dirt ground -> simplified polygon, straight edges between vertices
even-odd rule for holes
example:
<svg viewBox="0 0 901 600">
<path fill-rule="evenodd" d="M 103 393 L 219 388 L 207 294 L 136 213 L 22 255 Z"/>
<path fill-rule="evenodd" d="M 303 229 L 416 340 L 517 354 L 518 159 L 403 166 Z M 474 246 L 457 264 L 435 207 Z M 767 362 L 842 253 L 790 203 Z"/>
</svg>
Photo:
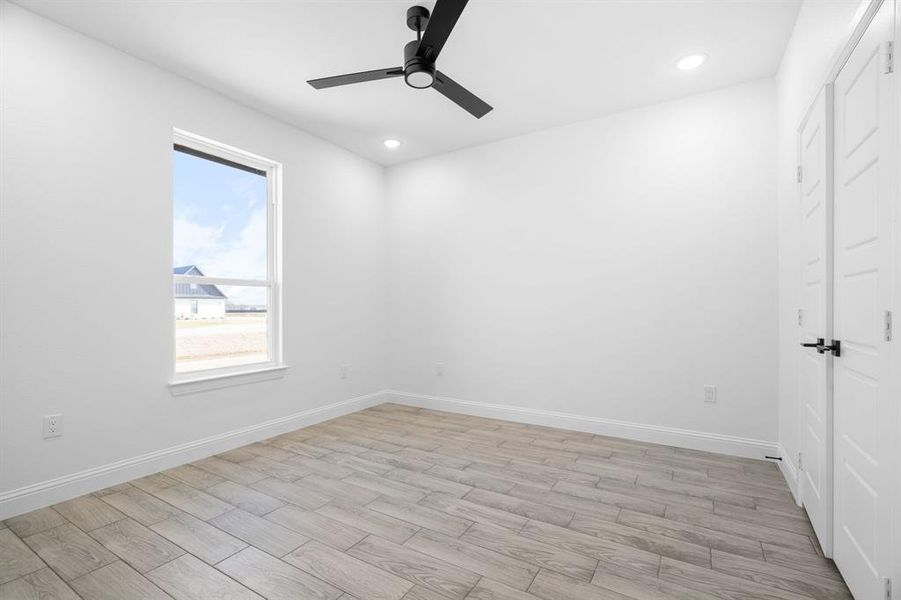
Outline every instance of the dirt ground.
<svg viewBox="0 0 901 600">
<path fill-rule="evenodd" d="M 229 315 L 223 319 L 199 320 L 176 320 L 176 355 L 177 371 L 187 371 L 210 368 L 214 368 L 265 361 L 268 353 L 267 319 L 266 314 L 255 313 L 243 315 Z"/>
</svg>

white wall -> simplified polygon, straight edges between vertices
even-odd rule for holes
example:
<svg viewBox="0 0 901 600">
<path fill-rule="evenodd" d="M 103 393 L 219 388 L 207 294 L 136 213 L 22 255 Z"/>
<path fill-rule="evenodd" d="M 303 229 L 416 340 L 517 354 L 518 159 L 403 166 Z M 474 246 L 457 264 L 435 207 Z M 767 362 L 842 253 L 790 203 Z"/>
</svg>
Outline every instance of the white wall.
<svg viewBox="0 0 901 600">
<path fill-rule="evenodd" d="M 777 439 L 776 330 L 775 89 L 770 79 L 406 164 L 388 170 L 390 383 L 395 390 L 672 427 L 764 440 Z M 719 403 L 704 404 L 703 385 L 718 385 Z M 435 362 L 444 362 L 445 375 L 435 376 Z"/>
<path fill-rule="evenodd" d="M 2 147 L 0 301 L 3 310 L 0 355 L 0 495 L 34 484 L 380 390 L 386 386 L 385 358 L 383 169 L 336 147 L 16 7 L 2 3 Z M 171 147 L 174 126 L 280 161 L 284 164 L 285 292 L 285 356 L 290 368 L 284 379 L 174 398 L 167 388 L 173 361 Z M 64 437 L 43 441 L 41 434 L 42 414 L 63 413 Z M 338 379 L 340 363 L 350 364 L 350 378 Z"/>
<path fill-rule="evenodd" d="M 789 473 L 793 472 L 800 446 L 800 408 L 798 372 L 798 352 L 799 334 L 797 322 L 797 311 L 800 304 L 800 216 L 798 208 L 796 169 L 798 162 L 797 130 L 803 118 L 825 80 L 842 47 L 852 32 L 852 22 L 861 0 L 812 1 L 808 0 L 802 6 L 777 76 L 777 111 L 778 115 L 777 152 L 778 162 L 777 166 L 779 274 L 779 439 L 785 451 L 783 458 L 787 463 Z"/>
</svg>

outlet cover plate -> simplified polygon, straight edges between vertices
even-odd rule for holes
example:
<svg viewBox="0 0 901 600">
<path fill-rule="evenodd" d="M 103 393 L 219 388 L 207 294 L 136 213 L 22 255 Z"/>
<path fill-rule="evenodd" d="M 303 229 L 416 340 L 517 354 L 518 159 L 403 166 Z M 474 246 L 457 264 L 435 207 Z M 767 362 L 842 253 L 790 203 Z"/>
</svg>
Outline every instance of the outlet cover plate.
<svg viewBox="0 0 901 600">
<path fill-rule="evenodd" d="M 52 415 L 45 415 L 43 419 L 43 436 L 45 439 L 49 438 L 60 437 L 62 434 L 62 414 L 54 414 Z"/>
</svg>

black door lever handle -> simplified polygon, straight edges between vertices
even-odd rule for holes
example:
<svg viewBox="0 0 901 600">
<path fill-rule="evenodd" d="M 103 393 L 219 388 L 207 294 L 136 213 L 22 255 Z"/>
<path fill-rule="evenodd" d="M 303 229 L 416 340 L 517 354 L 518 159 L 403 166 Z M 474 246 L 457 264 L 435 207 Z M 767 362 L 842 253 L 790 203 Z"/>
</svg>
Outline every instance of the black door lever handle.
<svg viewBox="0 0 901 600">
<path fill-rule="evenodd" d="M 838 340 L 833 340 L 831 345 L 827 346 L 823 345 L 822 348 L 818 348 L 818 352 L 822 354 L 826 352 L 831 352 L 833 356 L 837 357 L 841 357 L 841 342 Z"/>
<path fill-rule="evenodd" d="M 799 344 L 803 347 L 815 348 L 819 354 L 824 354 L 827 352 L 831 352 L 833 356 L 840 357 L 841 355 L 841 342 L 837 340 L 833 340 L 832 345 L 826 346 L 824 338 L 817 338 L 817 343 L 803 343 Z"/>
</svg>

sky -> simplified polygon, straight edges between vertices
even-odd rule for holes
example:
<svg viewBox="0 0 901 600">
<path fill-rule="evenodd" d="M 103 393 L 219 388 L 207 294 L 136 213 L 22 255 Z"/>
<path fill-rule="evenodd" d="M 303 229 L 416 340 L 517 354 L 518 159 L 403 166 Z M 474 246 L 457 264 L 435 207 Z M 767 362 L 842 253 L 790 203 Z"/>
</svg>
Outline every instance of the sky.
<svg viewBox="0 0 901 600">
<path fill-rule="evenodd" d="M 266 280 L 267 271 L 267 214 L 267 182 L 266 177 L 173 150 L 174 168 L 174 267 L 195 265 L 207 276 Z M 229 287 L 228 294 L 230 302 L 257 304 L 262 296 L 260 290 Z"/>
</svg>

